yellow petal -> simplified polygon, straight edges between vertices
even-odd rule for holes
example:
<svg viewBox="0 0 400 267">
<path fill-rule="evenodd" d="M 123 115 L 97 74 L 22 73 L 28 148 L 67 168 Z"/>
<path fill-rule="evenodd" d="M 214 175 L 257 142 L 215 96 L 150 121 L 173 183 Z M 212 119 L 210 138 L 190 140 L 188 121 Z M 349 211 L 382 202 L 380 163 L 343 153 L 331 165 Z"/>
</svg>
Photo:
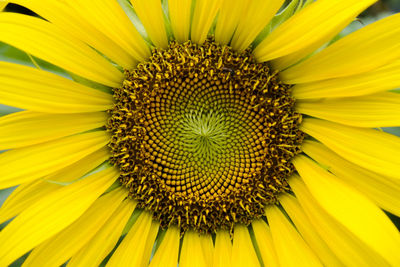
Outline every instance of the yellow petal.
<svg viewBox="0 0 400 267">
<path fill-rule="evenodd" d="M 400 125 L 400 94 L 388 92 L 359 97 L 345 98 L 323 99 L 319 101 L 300 101 L 296 102 L 296 110 L 301 113 L 315 117 L 339 123 L 351 126 L 374 128 L 385 127 L 394 127 Z"/>
<path fill-rule="evenodd" d="M 344 227 L 325 211 L 318 203 L 316 199 L 311 196 L 305 185 L 296 174 L 289 179 L 289 183 L 302 207 L 313 225 L 313 229 L 315 229 L 321 237 L 335 254 L 343 263 L 346 266 L 388 266 L 387 262 L 375 252 L 373 251 Z"/>
<path fill-rule="evenodd" d="M 336 177 L 351 186 L 355 188 L 368 197 L 380 207 L 400 217 L 400 182 L 369 171 L 345 160 L 321 144 L 314 141 L 305 140 L 302 145 L 302 150 L 308 155 L 325 167 L 331 172 L 336 175 Z"/>
<path fill-rule="evenodd" d="M 231 260 L 232 254 L 232 245 L 229 232 L 224 230 L 220 230 L 216 233 L 215 242 L 215 248 L 213 256 L 213 267 L 228 267 L 232 266 Z"/>
<path fill-rule="evenodd" d="M 207 36 L 213 22 L 221 5 L 223 0 L 196 0 L 194 10 L 191 27 L 191 39 L 194 43 L 201 44 L 204 42 Z"/>
<path fill-rule="evenodd" d="M 207 266 L 212 266 L 213 261 L 214 249 L 214 245 L 212 237 L 210 234 L 204 234 L 200 235 L 200 241 L 202 245 L 202 248 L 204 256 L 205 261 Z"/>
<path fill-rule="evenodd" d="M 400 60 L 395 60 L 375 70 L 355 75 L 344 77 L 295 85 L 293 88 L 293 96 L 298 99 L 313 99 L 339 97 L 348 97 L 365 95 L 394 89 L 400 87 Z"/>
<path fill-rule="evenodd" d="M 11 63 L 4 62 L 0 62 L 0 103 L 7 105 L 39 112 L 58 113 L 75 113 L 101 111 L 109 109 L 112 105 L 113 101 L 111 95 L 88 87 L 51 73 L 29 67 Z"/>
<path fill-rule="evenodd" d="M 42 198 L 28 209 L 24 211 L 12 221 L 0 233 L 0 266 L 6 266 L 39 244 L 62 230 L 72 223 L 84 213 L 89 207 L 117 178 L 119 174 L 113 167 L 109 169 L 99 172 L 68 186 L 62 188 Z"/>
<path fill-rule="evenodd" d="M 109 158 L 109 150 L 106 148 L 102 148 L 71 165 L 41 179 L 26 183 L 23 184 L 17 187 L 6 200 L 1 207 L 0 212 L 0 222 L 3 222 L 17 215 L 24 210 L 27 209 L 37 201 L 45 196 L 49 193 L 58 189 L 62 186 L 76 180 L 80 178 Z"/>
<path fill-rule="evenodd" d="M 233 267 L 240 267 L 244 266 L 253 267 L 259 267 L 260 265 L 259 261 L 254 248 L 250 235 L 246 226 L 239 224 L 235 226 L 234 231 L 231 262 Z"/>
<path fill-rule="evenodd" d="M 319 0 L 308 6 L 290 18 L 275 30 L 260 43 L 253 52 L 257 60 L 264 62 L 302 50 L 303 54 L 297 57 L 298 60 L 315 50 L 338 34 L 344 28 L 361 12 L 377 0 L 340 0 L 336 1 L 326 0 Z M 292 59 L 293 63 L 297 62 Z"/>
<path fill-rule="evenodd" d="M 283 194 L 279 196 L 279 201 L 302 236 L 309 246 L 315 253 L 316 255 L 325 266 L 342 266 L 341 262 L 315 230 L 309 219 L 296 199 L 296 198 L 288 194 Z"/>
<path fill-rule="evenodd" d="M 49 62 L 71 72 L 83 77 L 112 87 L 119 87 L 123 79 L 123 74 L 104 58 L 99 54 L 81 41 L 71 36 L 45 20 L 30 16 L 13 13 L 0 13 L 0 41 L 4 42 L 26 52 Z"/>
<path fill-rule="evenodd" d="M 138 266 L 149 266 L 149 262 L 152 256 L 152 253 L 159 230 L 159 222 L 155 221 L 152 221 L 150 230 L 145 243 L 144 254 L 143 252 L 142 260 L 139 264 Z"/>
<path fill-rule="evenodd" d="M 83 41 L 115 62 L 119 65 L 125 68 L 131 68 L 135 66 L 135 59 L 117 43 L 117 42 L 98 30 L 95 26 L 90 24 L 85 17 L 78 14 L 69 6 L 67 2 L 50 0 L 14 0 L 12 2 L 28 8 L 66 32 L 70 34 L 78 39 Z"/>
<path fill-rule="evenodd" d="M 294 165 L 306 184 L 312 194 L 323 208 L 333 217 L 356 236 L 379 254 L 393 266 L 398 266 L 400 263 L 400 255 L 397 250 L 400 246 L 400 234 L 388 217 L 376 206 L 365 197 L 357 191 L 348 186 L 320 167 L 311 160 L 303 156 L 297 156 L 294 161 Z"/>
<path fill-rule="evenodd" d="M 109 159 L 110 155 L 109 147 L 104 147 L 100 149 L 72 164 L 48 175 L 43 178 L 46 182 L 50 183 L 54 183 L 67 184 L 77 180 L 97 167 L 102 163 Z"/>
<path fill-rule="evenodd" d="M 82 132 L 101 127 L 105 124 L 108 116 L 105 112 L 72 114 L 52 114 L 40 113 L 29 111 L 21 111 L 0 118 L 0 150 L 23 147 L 56 139 L 73 134 Z"/>
<path fill-rule="evenodd" d="M 60 266 L 65 262 L 81 248 L 91 239 L 93 238 L 127 195 L 128 191 L 122 188 L 119 188 L 99 198 L 87 209 L 83 215 L 70 225 L 59 233 L 42 243 L 31 252 L 26 260 L 25 259 L 24 265 L 31 266 Z"/>
<path fill-rule="evenodd" d="M 80 266 L 84 267 L 89 266 L 99 266 L 105 257 L 110 253 L 117 243 L 121 235 L 123 230 L 131 215 L 136 206 L 136 202 L 135 202 L 130 199 L 127 199 L 121 203 L 121 204 L 95 236 L 75 255 L 72 258 L 68 263 L 68 267 L 76 266 Z"/>
<path fill-rule="evenodd" d="M 245 7 L 242 10 L 240 19 L 233 37 L 232 39 L 231 46 L 238 51 L 242 51 L 249 47 L 250 45 L 261 31 L 267 25 L 285 1 L 281 0 L 253 0 L 247 2 Z"/>
<path fill-rule="evenodd" d="M 339 155 L 351 162 L 367 169 L 393 178 L 400 179 L 400 138 L 390 134 L 377 130 L 351 127 L 322 120 L 306 118 L 301 125 L 301 130 L 317 139 Z"/>
<path fill-rule="evenodd" d="M 0 154 L 0 167 L 2 174 L 0 178 L 0 188 L 7 188 L 22 183 L 29 182 L 54 172 L 74 163 L 104 146 L 109 142 L 108 134 L 102 131 L 95 132 L 77 135 L 19 149 L 10 150 Z"/>
<path fill-rule="evenodd" d="M 326 79 L 349 76 L 373 70 L 382 66 L 400 57 L 400 27 L 398 27 L 400 20 L 400 14 L 396 14 L 371 24 L 341 39 L 322 51 L 302 62 L 282 72 L 280 76 L 285 83 L 293 84 L 311 82 Z"/>
<path fill-rule="evenodd" d="M 186 42 L 189 38 L 190 27 L 191 11 L 192 0 L 169 0 L 168 3 L 171 26 L 174 36 L 177 41 L 181 43 Z"/>
<path fill-rule="evenodd" d="M 149 57 L 150 53 L 149 47 L 134 26 L 122 8 L 116 0 L 93 0 L 89 1 L 85 0 L 75 0 L 71 5 L 80 16 L 85 18 L 94 26 L 106 36 L 107 36 L 117 43 L 126 51 L 133 56 L 139 62 L 145 61 Z"/>
<path fill-rule="evenodd" d="M 322 266 L 319 260 L 290 222 L 288 220 L 276 206 L 270 206 L 266 208 L 266 214 L 270 227 L 273 240 L 276 250 L 280 265 L 283 266 Z"/>
<path fill-rule="evenodd" d="M 217 43 L 224 45 L 228 45 L 230 42 L 242 16 L 243 16 L 243 11 L 246 10 L 246 6 L 247 2 L 239 0 L 223 0 L 221 8 L 219 13 L 215 31 L 215 39 Z"/>
<path fill-rule="evenodd" d="M 165 235 L 160 245 L 156 251 L 150 263 L 149 267 L 176 267 L 178 263 L 178 257 L 180 241 L 180 232 L 178 228 L 174 226 L 170 226 L 167 230 Z"/>
<path fill-rule="evenodd" d="M 149 261 L 151 253 L 158 230 L 159 226 L 158 222 L 153 222 L 151 213 L 145 211 L 141 213 L 139 217 L 135 223 L 116 250 L 107 264 L 107 266 L 148 266 Z M 146 246 L 147 243 L 151 244 L 151 246 Z"/>
<path fill-rule="evenodd" d="M 7 6 L 8 3 L 4 1 L 1 1 L 0 4 L 0 12 L 4 10 L 3 9 Z"/>
<path fill-rule="evenodd" d="M 164 16 L 160 0 L 130 0 L 130 1 L 140 20 L 144 26 L 151 40 L 156 47 L 160 47 L 164 49 L 168 47 L 168 40 L 164 20 Z"/>
<path fill-rule="evenodd" d="M 260 252 L 261 257 L 265 266 L 278 267 L 279 263 L 275 248 L 273 242 L 271 232 L 269 227 L 264 221 L 260 219 L 261 220 L 256 220 L 252 222 L 252 226 L 254 233 L 255 238 Z"/>
<path fill-rule="evenodd" d="M 4 202 L 0 209 L 0 223 L 4 222 L 12 218 L 17 215 L 24 210 L 29 208 L 31 205 L 48 194 L 61 188 L 62 186 L 57 184 L 45 182 L 41 180 L 36 180 L 36 181 L 25 183 L 17 187 Z"/>
<path fill-rule="evenodd" d="M 183 240 L 182 249 L 181 247 L 179 266 L 184 267 L 204 267 L 208 266 L 205 258 L 205 254 L 203 250 L 199 234 L 193 231 L 189 231 L 185 233 Z"/>
</svg>

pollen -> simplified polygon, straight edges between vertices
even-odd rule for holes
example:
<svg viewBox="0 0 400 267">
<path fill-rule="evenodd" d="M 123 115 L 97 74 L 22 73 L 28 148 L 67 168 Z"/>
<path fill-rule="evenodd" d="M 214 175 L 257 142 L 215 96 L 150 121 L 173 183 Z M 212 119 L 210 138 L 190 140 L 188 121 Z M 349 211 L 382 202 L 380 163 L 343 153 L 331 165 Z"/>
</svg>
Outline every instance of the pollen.
<svg viewBox="0 0 400 267">
<path fill-rule="evenodd" d="M 221 228 L 230 230 L 238 223 L 247 225 L 253 220 L 262 216 L 266 205 L 276 203 L 278 194 L 291 191 L 286 179 L 295 171 L 290 159 L 299 153 L 304 134 L 298 129 L 302 116 L 294 111 L 294 100 L 290 94 L 290 87 L 279 81 L 278 73 L 271 72 L 267 64 L 255 62 L 250 50 L 240 53 L 227 46 L 221 46 L 209 38 L 202 46 L 189 42 L 181 44 L 172 41 L 166 50 L 154 49 L 149 61 L 139 64 L 134 70 L 125 70 L 125 80 L 122 87 L 114 89 L 115 103 L 106 126 L 111 133 L 110 147 L 112 152 L 111 162 L 121 170 L 120 182 L 129 189 L 129 196 L 137 202 L 139 207 L 153 212 L 155 220 L 159 221 L 162 227 L 177 225 L 184 231 L 191 229 L 201 232 L 212 233 Z"/>
</svg>

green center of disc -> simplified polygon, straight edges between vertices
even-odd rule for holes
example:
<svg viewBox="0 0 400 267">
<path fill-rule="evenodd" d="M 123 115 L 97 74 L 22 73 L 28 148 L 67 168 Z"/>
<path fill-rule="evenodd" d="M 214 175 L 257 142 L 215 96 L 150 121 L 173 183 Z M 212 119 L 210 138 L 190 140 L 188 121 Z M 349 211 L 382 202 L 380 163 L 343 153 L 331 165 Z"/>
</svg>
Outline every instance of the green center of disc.
<svg viewBox="0 0 400 267">
<path fill-rule="evenodd" d="M 198 111 L 190 111 L 190 110 L 183 115 L 181 120 L 177 122 L 177 134 L 176 138 L 180 140 L 181 145 L 183 149 L 191 154 L 195 160 L 199 162 L 204 166 L 213 166 L 221 155 L 226 151 L 227 145 L 227 139 L 230 135 L 227 121 L 226 121 L 224 112 L 211 110 L 207 111 L 200 108 Z"/>
<path fill-rule="evenodd" d="M 263 215 L 265 205 L 275 203 L 279 193 L 290 190 L 286 180 L 294 169 L 289 160 L 298 153 L 303 134 L 297 129 L 302 117 L 293 110 L 294 101 L 290 96 L 288 86 L 281 83 L 265 64 L 258 64 L 250 55 L 250 51 L 236 53 L 231 48 L 219 45 L 209 39 L 202 45 L 196 45 L 189 42 L 183 44 L 171 43 L 166 51 L 154 50 L 148 62 L 139 65 L 135 70 L 127 71 L 124 86 L 114 90 L 115 103 L 107 126 L 112 135 L 110 146 L 112 150 L 111 160 L 121 171 L 120 181 L 129 189 L 131 197 L 137 201 L 139 206 L 151 211 L 164 228 L 175 223 L 184 231 L 189 228 L 202 232 L 213 232 L 220 228 L 232 229 L 235 223 L 246 224 Z"/>
</svg>

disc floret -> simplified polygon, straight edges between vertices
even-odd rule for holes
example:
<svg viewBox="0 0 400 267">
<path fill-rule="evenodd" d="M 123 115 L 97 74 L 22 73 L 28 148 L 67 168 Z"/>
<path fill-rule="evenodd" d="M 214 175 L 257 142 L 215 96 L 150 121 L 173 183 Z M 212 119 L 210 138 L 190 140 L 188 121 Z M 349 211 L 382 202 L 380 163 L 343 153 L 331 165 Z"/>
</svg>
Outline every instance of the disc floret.
<svg viewBox="0 0 400 267">
<path fill-rule="evenodd" d="M 263 215 L 265 205 L 275 203 L 279 193 L 290 191 L 286 178 L 295 170 L 289 160 L 299 152 L 303 136 L 298 127 L 301 121 L 301 115 L 294 112 L 294 101 L 290 94 L 290 87 L 280 82 L 277 73 L 271 72 L 267 64 L 256 63 L 249 50 L 239 54 L 227 46 L 221 46 L 209 39 L 202 46 L 188 42 L 181 44 L 172 41 L 166 51 L 154 49 L 149 61 L 138 65 L 135 70 L 126 70 L 123 87 L 114 89 L 115 105 L 111 111 L 107 127 L 112 134 L 110 145 L 112 152 L 111 162 L 121 169 L 120 181 L 129 189 L 130 195 L 143 208 L 151 211 L 162 226 L 177 225 L 184 231 L 191 228 L 201 232 L 213 232 L 220 228 L 231 229 L 237 223 L 248 224 L 254 219 Z"/>
</svg>

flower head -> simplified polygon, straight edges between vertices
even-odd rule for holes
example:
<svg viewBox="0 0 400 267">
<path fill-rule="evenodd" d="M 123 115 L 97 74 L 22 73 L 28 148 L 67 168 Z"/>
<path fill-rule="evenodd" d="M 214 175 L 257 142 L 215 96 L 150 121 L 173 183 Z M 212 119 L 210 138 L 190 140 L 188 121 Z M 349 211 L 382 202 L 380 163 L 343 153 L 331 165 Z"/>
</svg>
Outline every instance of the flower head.
<svg viewBox="0 0 400 267">
<path fill-rule="evenodd" d="M 0 234 L 0 265 L 8 265 L 29 252 L 25 265 L 99 265 L 103 263 L 112 266 L 297 266 L 326 265 L 331 266 L 400 265 L 400 234 L 383 210 L 400 217 L 400 151 L 400 139 L 376 128 L 400 125 L 400 94 L 388 91 L 399 86 L 400 15 L 393 15 L 365 27 L 336 41 L 330 41 L 375 0 L 350 0 L 286 1 L 179 0 L 77 0 L 72 3 L 64 0 L 12 0 L 36 13 L 37 17 L 7 12 L 0 12 L 0 40 L 59 68 L 60 73 L 51 73 L 37 64 L 36 68 L 0 61 L 0 102 L 23 110 L 0 118 L 0 149 L 8 150 L 0 154 L 0 189 L 19 185 L 0 209 L 0 223 L 8 222 Z"/>
</svg>

